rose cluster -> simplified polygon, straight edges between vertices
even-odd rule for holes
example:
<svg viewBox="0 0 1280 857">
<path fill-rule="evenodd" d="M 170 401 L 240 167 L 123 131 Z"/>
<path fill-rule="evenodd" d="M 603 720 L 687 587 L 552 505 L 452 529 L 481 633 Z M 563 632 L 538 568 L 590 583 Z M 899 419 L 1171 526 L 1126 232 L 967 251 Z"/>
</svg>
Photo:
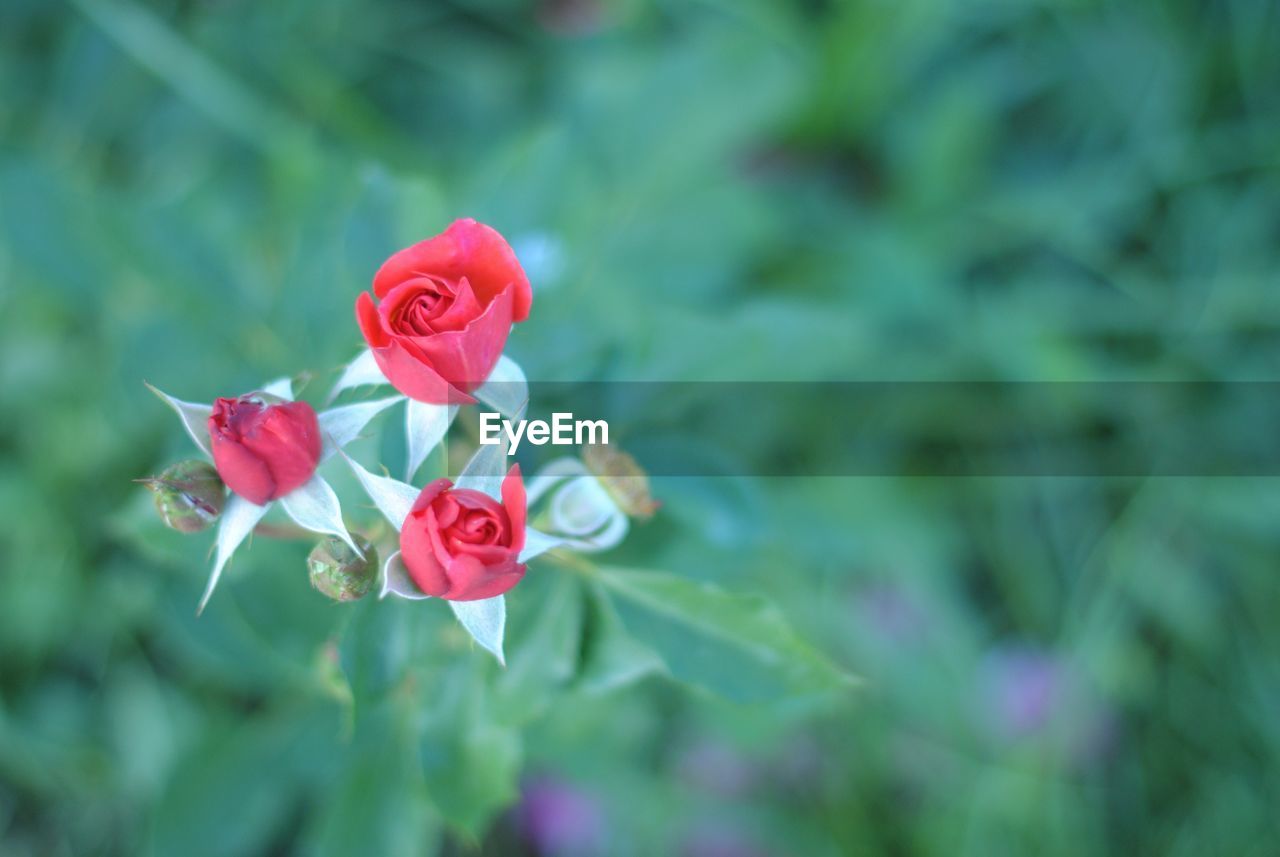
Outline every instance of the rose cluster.
<svg viewBox="0 0 1280 857">
<path fill-rule="evenodd" d="M 524 578 L 528 560 L 548 549 L 602 550 L 615 545 L 626 531 L 627 510 L 637 508 L 606 475 L 597 477 L 583 462 L 559 463 L 540 474 L 538 491 L 529 497 L 518 466 L 506 467 L 506 455 L 478 452 L 457 480 L 435 479 L 421 488 L 363 468 L 342 451 L 379 412 L 404 402 L 409 480 L 447 432 L 460 407 L 480 400 L 512 416 L 522 415 L 528 391 L 522 370 L 502 353 L 513 324 L 528 319 L 533 301 L 530 282 L 511 247 L 494 228 L 463 218 L 440 234 L 393 254 L 374 275 L 371 289 L 355 299 L 355 320 L 368 348 L 345 368 L 328 401 L 349 388 L 388 384 L 398 394 L 321 410 L 297 398 L 289 378 L 205 404 L 184 401 L 154 390 L 178 415 L 207 460 L 184 461 L 145 481 L 166 524 L 183 532 L 196 532 L 218 523 L 214 567 L 200 605 L 202 610 L 234 550 L 277 504 L 298 528 L 324 536 L 307 561 L 315 588 L 341 602 L 364 596 L 378 583 L 381 595 L 445 599 L 475 638 L 500 656 L 502 596 Z M 335 453 L 345 459 L 379 510 L 399 533 L 398 543 L 380 567 L 372 539 L 347 528 L 337 495 L 318 470 Z M 528 527 L 528 506 L 555 486 L 559 497 L 549 517 L 553 532 L 543 533 Z M 497 649 L 489 638 L 496 621 Z"/>
</svg>

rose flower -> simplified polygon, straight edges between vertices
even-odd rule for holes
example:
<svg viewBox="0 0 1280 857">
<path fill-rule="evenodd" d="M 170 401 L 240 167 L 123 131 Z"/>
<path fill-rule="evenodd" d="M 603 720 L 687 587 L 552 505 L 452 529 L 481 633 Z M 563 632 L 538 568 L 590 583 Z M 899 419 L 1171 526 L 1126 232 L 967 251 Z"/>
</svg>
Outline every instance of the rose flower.
<svg viewBox="0 0 1280 857">
<path fill-rule="evenodd" d="M 322 450 L 320 429 L 315 411 L 305 402 L 272 403 L 257 393 L 234 398 L 218 398 L 214 403 L 208 423 L 212 454 L 218 474 L 233 492 L 255 504 L 262 505 L 290 493 L 310 480 L 316 469 Z"/>
<path fill-rule="evenodd" d="M 502 481 L 500 502 L 479 491 L 455 488 L 449 479 L 439 479 L 427 485 L 419 495 L 402 526 L 400 540 L 401 558 L 410 577 L 424 594 L 448 600 L 467 601 L 489 598 L 505 593 L 523 578 L 527 566 L 517 561 L 525 542 L 526 496 L 518 465 L 514 465 Z"/>
<path fill-rule="evenodd" d="M 378 365 L 390 384 L 412 399 L 435 404 L 468 404 L 473 401 L 468 394 L 485 381 L 499 359 L 513 323 L 528 318 L 532 297 L 530 284 L 512 249 L 496 230 L 468 218 L 455 221 L 445 232 L 396 253 L 383 264 L 373 279 L 373 295 L 362 293 L 355 304 L 358 323 Z"/>
</svg>

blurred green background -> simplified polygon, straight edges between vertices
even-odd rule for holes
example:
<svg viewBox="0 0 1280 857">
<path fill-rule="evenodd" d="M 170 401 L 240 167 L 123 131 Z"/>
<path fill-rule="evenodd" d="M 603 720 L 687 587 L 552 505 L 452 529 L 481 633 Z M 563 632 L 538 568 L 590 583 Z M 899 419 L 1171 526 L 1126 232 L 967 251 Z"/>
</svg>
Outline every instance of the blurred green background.
<svg viewBox="0 0 1280 857">
<path fill-rule="evenodd" d="M 155 527 L 146 492 L 130 482 L 192 452 L 177 423 L 140 382 L 198 401 L 310 368 L 314 402 L 359 344 L 351 305 L 385 255 L 466 215 L 491 223 L 511 239 L 536 284 L 535 310 L 508 346 L 532 378 L 561 380 L 1054 379 L 1272 379 L 1280 368 L 1280 9 L 1265 0 L 1016 2 L 454 0 L 450 2 L 3 0 L 0 32 L 0 855 L 516 854 L 572 855 L 1101 854 L 1274 854 L 1280 825 L 1280 498 L 1271 479 L 660 479 L 664 509 L 607 560 L 769 597 L 812 647 L 865 681 L 855 690 L 818 690 L 793 680 L 809 649 L 753 648 L 750 639 L 670 638 L 679 622 L 616 611 L 597 584 L 547 564 L 512 594 L 508 671 L 468 645 L 446 613 L 422 604 L 331 604 L 308 588 L 303 545 L 259 540 L 235 561 L 204 617 L 193 617 L 212 536 L 177 537 Z M 733 601 L 773 631 L 777 615 Z M 822 426 L 823 402 L 795 418 Z M 714 456 L 714 437 L 688 438 Z"/>
</svg>

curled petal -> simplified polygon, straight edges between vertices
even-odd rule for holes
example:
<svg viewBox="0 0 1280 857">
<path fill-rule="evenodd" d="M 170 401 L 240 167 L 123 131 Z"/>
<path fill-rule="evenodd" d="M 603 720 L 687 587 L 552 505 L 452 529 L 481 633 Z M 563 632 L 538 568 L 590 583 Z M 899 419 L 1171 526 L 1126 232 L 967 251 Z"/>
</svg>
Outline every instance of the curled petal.
<svg viewBox="0 0 1280 857">
<path fill-rule="evenodd" d="M 441 478 L 431 482 L 418 492 L 411 509 L 411 513 L 425 512 L 431 505 L 437 496 L 449 489 L 453 485 L 447 478 Z"/>
<path fill-rule="evenodd" d="M 355 308 L 358 325 L 367 343 L 373 348 L 385 346 L 391 335 L 384 328 L 379 310 L 372 297 L 367 292 L 363 292 L 358 296 Z"/>
<path fill-rule="evenodd" d="M 583 552 L 599 552 L 608 550 L 620 543 L 625 538 L 630 526 L 629 519 L 624 512 L 619 511 L 610 517 L 604 528 L 593 534 L 582 538 L 569 538 L 564 541 L 565 545 Z"/>
<path fill-rule="evenodd" d="M 526 519 L 527 514 L 526 495 L 519 464 L 511 466 L 501 485 L 501 501 L 511 527 L 510 549 L 518 554 L 523 550 L 525 543 Z"/>
<path fill-rule="evenodd" d="M 565 534 L 565 544 L 580 551 L 593 552 L 608 550 L 622 541 L 629 529 L 629 519 L 594 476 L 583 476 L 571 480 L 558 490 L 551 500 L 550 519 L 554 531 Z"/>
<path fill-rule="evenodd" d="M 569 481 L 552 497 L 550 515 L 556 531 L 575 536 L 582 536 L 597 530 L 619 511 L 616 504 L 594 476 L 583 476 Z"/>
<path fill-rule="evenodd" d="M 467 278 L 462 278 L 457 284 L 453 300 L 447 309 L 434 319 L 432 324 L 436 331 L 462 330 L 472 321 L 483 313 L 484 307 L 476 297 Z"/>
<path fill-rule="evenodd" d="M 562 457 L 549 462 L 542 470 L 527 482 L 528 500 L 529 505 L 534 504 L 556 485 L 568 478 L 574 476 L 591 475 L 589 471 L 580 459 L 569 457 Z"/>
</svg>

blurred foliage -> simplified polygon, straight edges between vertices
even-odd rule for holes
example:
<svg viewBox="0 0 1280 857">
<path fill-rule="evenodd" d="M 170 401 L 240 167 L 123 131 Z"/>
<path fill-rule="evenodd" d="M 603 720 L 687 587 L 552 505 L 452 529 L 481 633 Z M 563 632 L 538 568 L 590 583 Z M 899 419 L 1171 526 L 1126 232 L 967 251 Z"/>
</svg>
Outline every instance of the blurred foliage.
<svg viewBox="0 0 1280 857">
<path fill-rule="evenodd" d="M 534 312 L 509 345 L 532 379 L 1270 379 L 1280 367 L 1280 10 L 1268 0 L 938 0 L 403 1 L 8 0 L 0 8 L 0 760 L 0 854 L 511 854 L 1271 854 L 1280 794 L 1280 503 L 1270 479 L 656 479 L 662 510 L 607 561 L 662 574 L 537 567 L 512 598 L 507 670 L 472 648 L 447 613 L 418 603 L 331 603 L 308 587 L 304 545 L 259 540 L 234 563 L 208 612 L 195 620 L 208 541 L 164 531 L 134 479 L 190 454 L 185 436 L 140 380 L 199 401 L 307 366 L 314 400 L 358 344 L 351 304 L 386 254 L 470 214 L 510 236 L 538 288 Z M 867 680 L 855 693 L 811 694 L 814 676 L 832 668 L 815 650 Z M 689 435 L 690 454 L 715 457 L 715 437 Z M 800 418 L 823 425 L 822 401 Z"/>
</svg>

